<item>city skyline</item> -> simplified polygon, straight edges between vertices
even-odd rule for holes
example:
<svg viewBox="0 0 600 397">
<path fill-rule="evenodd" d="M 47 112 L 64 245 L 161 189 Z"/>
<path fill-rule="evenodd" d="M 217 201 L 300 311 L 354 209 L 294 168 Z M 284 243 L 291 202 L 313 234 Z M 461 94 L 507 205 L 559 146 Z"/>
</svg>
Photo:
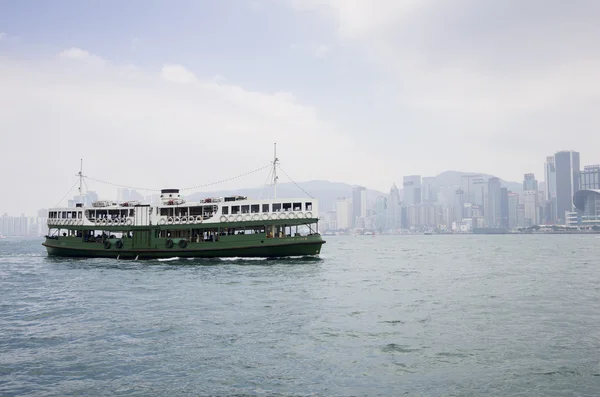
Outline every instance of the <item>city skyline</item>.
<svg viewBox="0 0 600 397">
<path fill-rule="evenodd" d="M 145 187 L 188 186 L 224 179 L 268 164 L 272 156 L 272 143 L 277 141 L 284 170 L 297 181 L 325 179 L 387 190 L 393 181 L 400 187 L 404 175 L 435 175 L 445 170 L 475 170 L 518 182 L 526 171 L 542 176 L 544 157 L 558 149 L 580 146 L 581 159 L 593 159 L 600 139 L 594 131 L 599 122 L 595 104 L 600 96 L 596 65 L 600 64 L 600 50 L 595 42 L 600 3 L 582 0 L 577 7 L 553 0 L 542 8 L 536 3 L 457 0 L 451 4 L 429 1 L 285 1 L 219 2 L 195 1 L 118 4 L 98 1 L 45 3 L 24 0 L 0 5 L 0 147 L 7 148 L 0 158 L 0 181 L 21 194 L 3 197 L 0 206 L 11 212 L 32 211 L 41 206 L 52 206 L 71 187 L 69 181 L 83 156 L 86 175 L 120 184 Z M 38 190 L 49 200 L 43 204 L 35 200 Z M 264 182 L 257 177 L 243 186 L 257 186 Z"/>
</svg>

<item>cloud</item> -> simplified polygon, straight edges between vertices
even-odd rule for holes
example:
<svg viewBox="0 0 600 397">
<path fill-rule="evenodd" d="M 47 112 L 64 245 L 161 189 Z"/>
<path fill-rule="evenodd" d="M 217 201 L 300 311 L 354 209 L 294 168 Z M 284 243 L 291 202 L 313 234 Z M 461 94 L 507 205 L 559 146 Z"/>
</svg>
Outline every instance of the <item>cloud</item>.
<svg viewBox="0 0 600 397">
<path fill-rule="evenodd" d="M 341 152 L 334 155 L 340 167 L 351 166 L 357 146 L 345 141 L 333 125 L 319 117 L 315 108 L 299 103 L 293 94 L 285 91 L 270 93 L 247 90 L 240 86 L 197 76 L 182 65 L 167 64 L 158 72 L 133 69 L 107 62 L 101 69 L 86 61 L 101 58 L 79 48 L 61 52 L 59 59 L 41 61 L 0 59 L 0 87 L 0 147 L 23 148 L 6 152 L 0 160 L 0 178 L 6 185 L 20 188 L 21 195 L 3 198 L 3 211 L 15 213 L 25 210 L 31 214 L 37 208 L 54 205 L 74 182 L 72 177 L 83 157 L 85 173 L 93 178 L 139 187 L 191 186 L 229 178 L 267 164 L 271 159 L 273 141 L 278 143 L 279 156 L 287 173 L 297 181 L 323 178 L 340 179 L 344 174 L 343 169 L 325 169 L 322 162 L 331 157 L 333 146 Z M 262 185 L 267 176 L 266 172 L 217 187 L 230 188 Z M 90 189 L 99 191 L 103 197 L 112 198 L 115 194 L 115 188 L 91 182 Z M 76 69 L 61 59 L 82 61 Z"/>
<path fill-rule="evenodd" d="M 192 83 L 198 83 L 197 77 L 191 72 L 181 65 L 172 64 L 168 64 L 162 67 L 161 74 L 162 78 L 168 81 L 185 84 Z"/>
<path fill-rule="evenodd" d="M 103 65 L 107 62 L 103 58 L 92 54 L 86 51 L 79 48 L 73 47 L 63 51 L 58 54 L 58 58 L 71 59 L 90 64 Z"/>
<path fill-rule="evenodd" d="M 7 34 L 3 32 L 0 32 L 0 41 L 1 41 L 7 38 Z"/>
<path fill-rule="evenodd" d="M 502 1 L 458 0 L 450 2 L 427 0 L 289 0 L 288 4 L 315 21 L 326 20 L 335 33 L 335 40 L 339 46 L 373 68 L 373 72 L 361 77 L 379 89 L 363 101 L 386 103 L 379 108 L 367 106 L 372 119 L 377 119 L 381 130 L 394 131 L 388 127 L 398 125 L 408 132 L 395 134 L 382 146 L 383 139 L 370 139 L 390 156 L 393 148 L 409 147 L 412 153 L 404 152 L 405 164 L 414 166 L 417 173 L 425 167 L 424 156 L 448 162 L 448 168 L 466 167 L 458 163 L 487 164 L 488 170 L 516 180 L 523 172 L 534 171 L 540 174 L 545 156 L 565 147 L 572 148 L 574 142 L 599 141 L 587 126 L 597 125 L 600 117 L 591 109 L 600 102 L 600 77 L 597 72 L 600 61 L 600 50 L 594 38 L 600 33 L 597 17 L 600 13 L 600 3 L 592 0 L 578 2 L 578 7 L 558 0 L 522 2 L 517 0 Z M 510 150 L 508 143 L 519 145 L 525 142 L 532 144 L 526 150 Z M 597 162 L 597 155 L 591 150 L 586 161 Z M 506 160 L 517 152 L 521 153 L 511 164 Z"/>
<path fill-rule="evenodd" d="M 315 57 L 319 58 L 323 58 L 330 52 L 330 48 L 328 46 L 324 45 L 319 45 L 314 49 L 314 53 Z"/>
</svg>

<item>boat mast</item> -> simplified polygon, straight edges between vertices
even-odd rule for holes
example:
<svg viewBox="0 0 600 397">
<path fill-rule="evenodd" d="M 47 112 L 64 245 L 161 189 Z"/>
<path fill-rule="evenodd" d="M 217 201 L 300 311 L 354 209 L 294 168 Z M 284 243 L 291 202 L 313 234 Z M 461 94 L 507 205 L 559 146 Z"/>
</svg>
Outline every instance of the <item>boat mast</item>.
<svg viewBox="0 0 600 397">
<path fill-rule="evenodd" d="M 83 179 L 82 169 L 83 165 L 83 159 L 80 159 L 80 170 L 78 174 L 79 178 L 79 202 L 83 205 L 82 185 Z"/>
<path fill-rule="evenodd" d="M 274 143 L 274 152 L 273 171 L 273 197 L 275 200 L 276 196 L 276 185 L 278 177 L 277 177 L 276 173 L 276 169 L 278 160 L 276 152 L 276 143 Z"/>
</svg>

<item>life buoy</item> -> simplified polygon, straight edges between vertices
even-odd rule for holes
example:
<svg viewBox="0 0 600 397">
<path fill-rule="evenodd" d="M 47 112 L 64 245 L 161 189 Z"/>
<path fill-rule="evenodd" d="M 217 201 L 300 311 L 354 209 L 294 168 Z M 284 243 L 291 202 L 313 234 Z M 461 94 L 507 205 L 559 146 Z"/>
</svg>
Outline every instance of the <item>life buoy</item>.
<svg viewBox="0 0 600 397">
<path fill-rule="evenodd" d="M 202 223 L 203 222 L 203 218 L 201 216 L 197 216 L 196 218 L 196 222 L 198 223 Z"/>
<path fill-rule="evenodd" d="M 187 221 L 187 217 L 181 217 L 180 222 L 183 224 L 187 223 L 188 219 Z"/>
<path fill-rule="evenodd" d="M 83 220 L 81 219 L 78 220 L 78 225 L 81 225 L 79 226 L 83 225 Z"/>
<path fill-rule="evenodd" d="M 307 212 L 306 215 L 307 218 L 312 218 L 312 213 L 311 212 Z"/>
<path fill-rule="evenodd" d="M 220 217 L 220 221 L 222 222 L 226 222 L 227 221 L 227 217 L 223 215 Z"/>
<path fill-rule="evenodd" d="M 122 240 L 117 240 L 115 244 L 115 245 L 117 249 L 121 249 L 123 247 L 123 243 Z"/>
<path fill-rule="evenodd" d="M 125 218 L 121 218 L 120 220 L 120 224 L 125 224 L 126 220 Z"/>
<path fill-rule="evenodd" d="M 178 246 L 183 249 L 187 247 L 187 241 L 185 240 L 181 240 L 178 242 Z"/>
<path fill-rule="evenodd" d="M 131 219 L 127 219 L 126 221 L 126 225 L 129 226 L 133 225 L 132 224 L 132 220 Z"/>
<path fill-rule="evenodd" d="M 235 217 L 232 215 L 229 216 L 229 221 L 232 222 L 235 220 Z"/>
<path fill-rule="evenodd" d="M 304 213 L 302 212 L 298 212 L 297 215 L 298 218 L 300 219 L 304 218 Z"/>
<path fill-rule="evenodd" d="M 244 221 L 249 221 L 251 220 L 251 216 L 249 215 L 245 215 L 244 219 L 246 220 Z"/>
<path fill-rule="evenodd" d="M 263 220 L 268 220 L 269 216 L 268 214 L 263 214 L 262 217 Z"/>
<path fill-rule="evenodd" d="M 253 220 L 255 220 L 255 221 L 260 219 L 260 216 L 258 214 L 254 214 L 253 216 Z"/>
<path fill-rule="evenodd" d="M 236 220 L 237 221 L 239 222 L 243 220 L 243 219 L 242 215 L 237 215 Z"/>
<path fill-rule="evenodd" d="M 163 217 L 159 222 L 160 225 L 165 225 L 166 223 L 166 221 Z"/>
<path fill-rule="evenodd" d="M 171 217 L 170 216 L 167 220 L 167 222 L 169 225 L 173 224 L 173 218 Z"/>
<path fill-rule="evenodd" d="M 181 223 L 180 222 L 180 218 L 179 217 L 175 217 L 174 219 L 174 223 L 177 224 Z"/>
<path fill-rule="evenodd" d="M 270 219 L 272 220 L 276 220 L 277 218 L 277 214 L 271 214 Z"/>
<path fill-rule="evenodd" d="M 104 218 L 101 220 L 101 224 L 103 225 L 106 225 L 107 220 Z"/>
<path fill-rule="evenodd" d="M 287 214 L 281 213 L 280 213 L 278 217 L 280 219 L 285 219 L 286 215 Z"/>
<path fill-rule="evenodd" d="M 166 248 L 170 248 L 169 249 L 173 247 L 174 243 L 173 244 L 173 240 L 169 239 L 166 242 Z"/>
<path fill-rule="evenodd" d="M 103 245 L 105 249 L 110 249 L 111 247 L 111 242 L 107 240 L 106 240 Z"/>
<path fill-rule="evenodd" d="M 290 212 L 288 216 L 289 218 L 290 219 L 296 219 L 296 214 L 292 212 L 291 213 Z"/>
</svg>

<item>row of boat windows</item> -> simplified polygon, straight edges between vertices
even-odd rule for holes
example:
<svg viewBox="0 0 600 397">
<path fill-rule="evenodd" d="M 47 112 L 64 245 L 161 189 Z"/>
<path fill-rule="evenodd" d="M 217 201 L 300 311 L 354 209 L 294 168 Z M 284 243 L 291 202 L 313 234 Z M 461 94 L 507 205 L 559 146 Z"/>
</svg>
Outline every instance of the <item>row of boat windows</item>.
<svg viewBox="0 0 600 397">
<path fill-rule="evenodd" d="M 166 207 L 160 208 L 160 216 L 173 216 L 177 217 L 186 216 L 210 216 L 218 210 L 218 207 L 215 205 L 204 205 L 206 206 L 183 207 Z"/>
<path fill-rule="evenodd" d="M 86 217 L 91 220 L 100 219 L 105 219 L 124 218 L 128 216 L 134 217 L 134 209 L 112 209 L 108 210 L 86 210 Z"/>
<path fill-rule="evenodd" d="M 222 206 L 222 215 L 236 214 L 257 213 L 263 213 L 287 211 L 302 211 L 304 206 L 304 211 L 312 211 L 312 202 L 307 202 L 303 203 L 300 202 L 296 203 L 285 203 L 263 204 L 244 205 Z M 218 211 L 218 207 L 213 205 L 205 205 L 207 206 L 184 207 L 170 207 L 160 208 L 160 216 L 211 216 Z M 134 209 L 105 209 L 103 210 L 86 210 L 86 218 L 93 220 L 98 219 L 103 219 L 124 218 L 128 216 L 134 217 Z M 54 219 L 82 219 L 82 211 L 49 211 L 49 218 Z"/>
<path fill-rule="evenodd" d="M 50 211 L 48 215 L 49 218 L 54 219 L 81 219 L 82 217 L 82 212 L 80 211 Z"/>
<path fill-rule="evenodd" d="M 235 215 L 235 214 L 258 213 L 262 212 L 263 213 L 287 211 L 303 211 L 303 203 L 300 202 L 296 203 L 283 203 L 244 205 L 222 206 L 222 215 L 229 215 L 231 210 L 231 214 Z M 312 202 L 304 202 L 304 211 L 312 211 Z"/>
</svg>

